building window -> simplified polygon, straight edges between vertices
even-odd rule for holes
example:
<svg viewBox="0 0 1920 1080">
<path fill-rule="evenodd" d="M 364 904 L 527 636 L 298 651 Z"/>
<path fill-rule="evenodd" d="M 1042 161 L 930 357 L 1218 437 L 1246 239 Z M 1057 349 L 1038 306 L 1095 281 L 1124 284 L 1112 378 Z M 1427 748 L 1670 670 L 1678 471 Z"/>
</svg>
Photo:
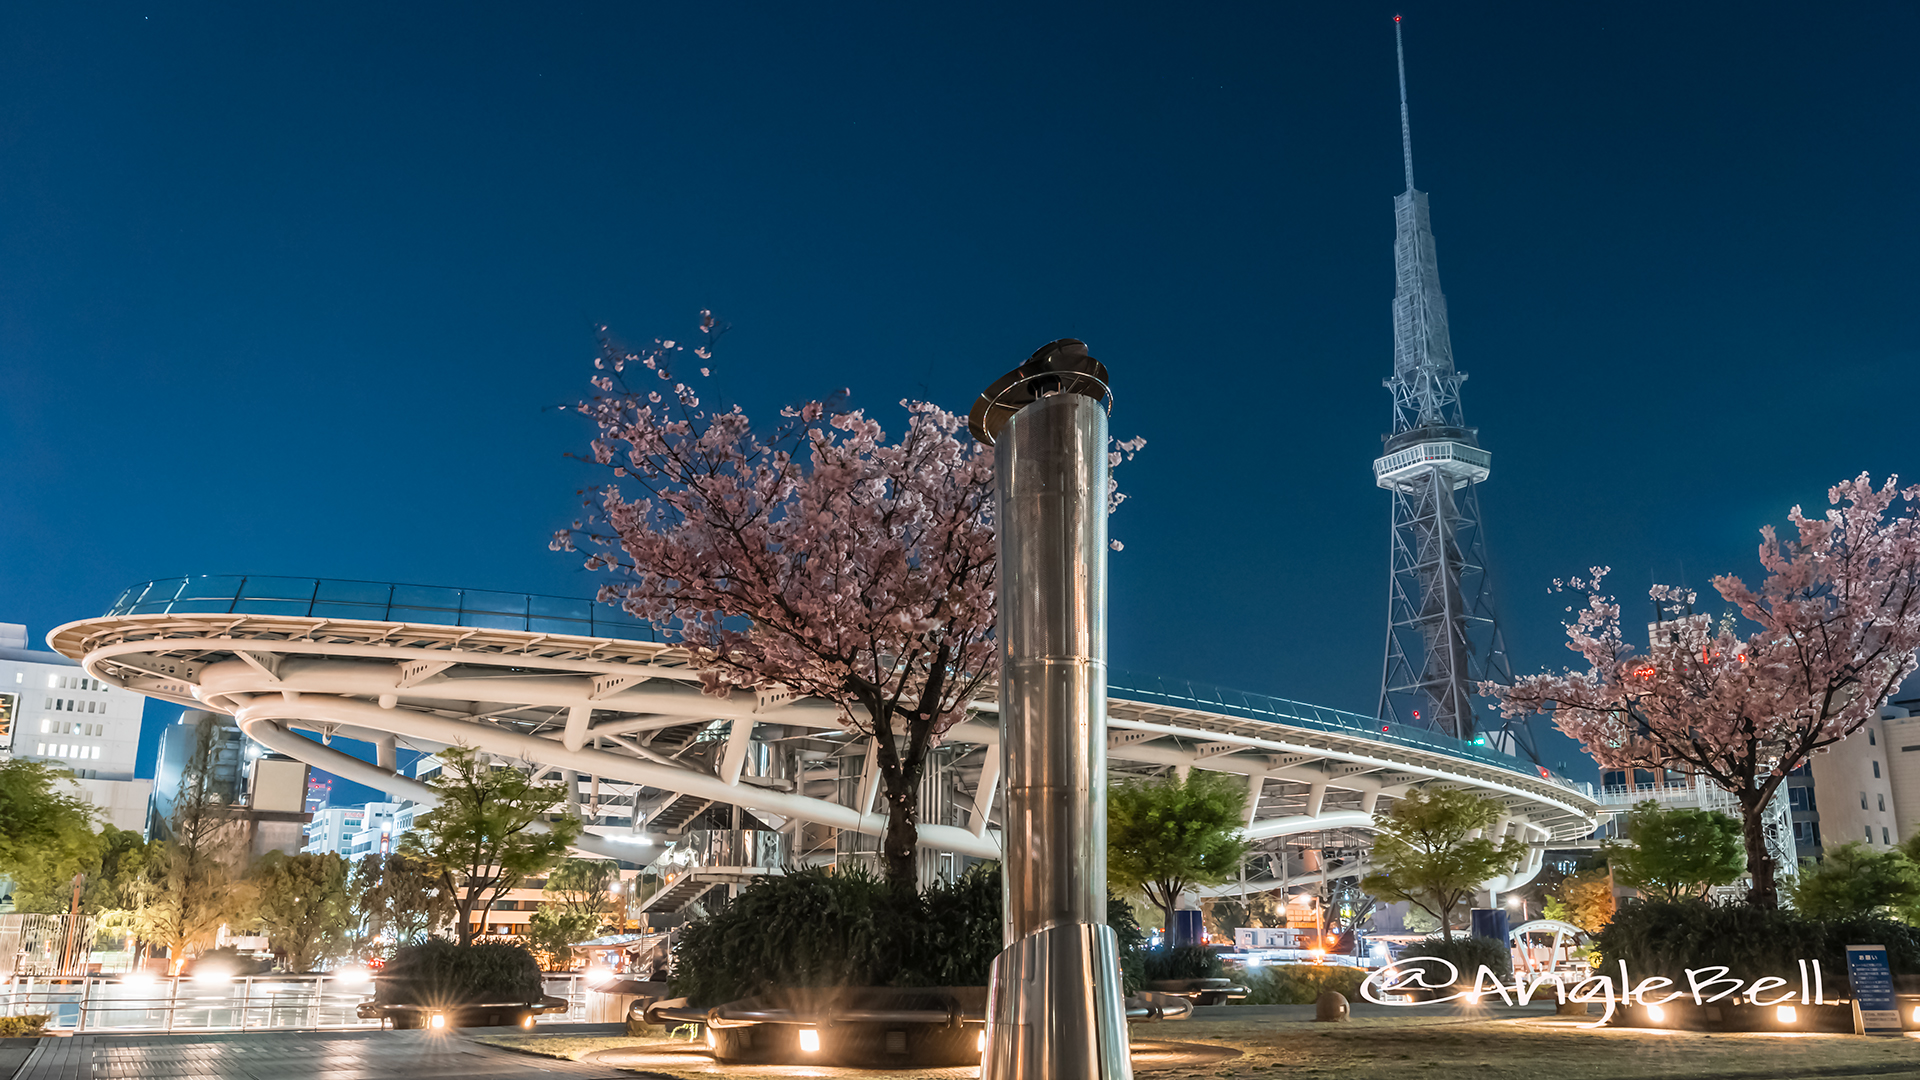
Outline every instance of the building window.
<svg viewBox="0 0 1920 1080">
<path fill-rule="evenodd" d="M 1871 728 L 1868 729 L 1869 741 L 1869 746 L 1877 745 L 1876 734 Z"/>
<path fill-rule="evenodd" d="M 1871 826 L 1864 826 L 1865 839 L 1868 844 L 1872 843 L 1872 831 Z"/>
<path fill-rule="evenodd" d="M 1868 810 L 1868 800 L 1867 793 L 1863 791 L 1860 794 L 1860 803 L 1862 810 Z M 1868 839 L 1871 839 L 1870 834 Z"/>
<path fill-rule="evenodd" d="M 1879 812 L 1885 812 L 1886 810 L 1885 798 L 1884 794 L 1880 794 L 1876 796 Z"/>
<path fill-rule="evenodd" d="M 1882 844 L 1890 844 L 1890 835 L 1888 827 L 1882 826 Z"/>
<path fill-rule="evenodd" d="M 1881 777 L 1881 772 L 1880 763 L 1876 760 L 1872 762 L 1873 775 L 1876 779 Z"/>
</svg>

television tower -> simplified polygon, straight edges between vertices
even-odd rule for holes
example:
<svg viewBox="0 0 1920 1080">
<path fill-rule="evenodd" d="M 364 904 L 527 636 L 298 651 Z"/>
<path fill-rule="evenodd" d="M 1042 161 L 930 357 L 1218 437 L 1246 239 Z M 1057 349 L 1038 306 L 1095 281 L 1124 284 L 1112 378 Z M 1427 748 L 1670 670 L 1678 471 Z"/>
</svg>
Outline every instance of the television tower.
<svg viewBox="0 0 1920 1080">
<path fill-rule="evenodd" d="M 1377 484 L 1391 493 L 1392 511 L 1387 633 L 1378 716 L 1473 741 L 1482 734 L 1474 710 L 1475 685 L 1484 679 L 1512 683 L 1511 667 L 1491 605 L 1477 486 L 1490 476 L 1491 455 L 1478 444 L 1477 429 L 1465 426 L 1459 389 L 1467 376 L 1455 369 L 1426 193 L 1414 187 L 1400 16 L 1394 17 L 1406 190 L 1395 199 L 1394 375 L 1383 382 L 1393 397 L 1392 429 L 1373 468 Z M 1506 751 L 1537 755 L 1522 721 L 1488 738 Z"/>
</svg>

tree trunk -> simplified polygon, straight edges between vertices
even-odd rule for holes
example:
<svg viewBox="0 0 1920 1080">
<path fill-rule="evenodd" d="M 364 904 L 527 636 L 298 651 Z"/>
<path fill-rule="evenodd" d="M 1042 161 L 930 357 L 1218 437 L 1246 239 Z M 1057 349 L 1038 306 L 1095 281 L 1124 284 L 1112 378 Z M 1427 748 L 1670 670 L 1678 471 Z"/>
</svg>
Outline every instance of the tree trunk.
<svg viewBox="0 0 1920 1080">
<path fill-rule="evenodd" d="M 893 774 L 887 776 L 884 797 L 888 813 L 888 822 L 882 845 L 882 859 L 886 879 L 895 889 L 911 891 L 917 888 L 917 791 L 902 782 L 896 782 Z M 903 791 L 897 787 L 909 787 Z"/>
<path fill-rule="evenodd" d="M 1768 801 L 1759 799 L 1757 792 L 1742 792 L 1741 798 L 1743 835 L 1749 871 L 1753 883 L 1746 900 L 1754 907 L 1770 910 L 1778 908 L 1778 895 L 1776 877 L 1778 867 L 1766 841 L 1765 824 Z"/>
</svg>

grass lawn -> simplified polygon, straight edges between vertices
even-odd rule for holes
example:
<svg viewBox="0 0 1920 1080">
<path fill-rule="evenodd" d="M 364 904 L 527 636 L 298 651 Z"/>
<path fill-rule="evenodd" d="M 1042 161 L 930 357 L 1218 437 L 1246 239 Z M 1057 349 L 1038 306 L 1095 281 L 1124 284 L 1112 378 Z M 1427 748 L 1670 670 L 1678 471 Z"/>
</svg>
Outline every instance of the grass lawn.
<svg viewBox="0 0 1920 1080">
<path fill-rule="evenodd" d="M 1510 1019 L 1396 1017 L 1356 1019 L 1338 1024 L 1259 1018 L 1143 1025 L 1136 1030 L 1136 1073 L 1166 1078 L 1324 1076 L 1332 1080 L 1403 1080 L 1408 1077 L 1470 1075 L 1477 1080 L 1653 1080 L 1659 1078 L 1905 1077 L 1920 1080 L 1920 1039 L 1811 1035 L 1711 1034 L 1580 1028 L 1578 1020 L 1534 1016 Z M 473 1037 L 490 1045 L 674 1078 L 792 1076 L 795 1068 L 722 1066 L 705 1057 L 703 1043 L 669 1039 L 488 1034 Z M 977 1068 L 900 1071 L 805 1068 L 808 1076 L 897 1077 L 907 1080 L 950 1080 L 977 1075 Z"/>
</svg>

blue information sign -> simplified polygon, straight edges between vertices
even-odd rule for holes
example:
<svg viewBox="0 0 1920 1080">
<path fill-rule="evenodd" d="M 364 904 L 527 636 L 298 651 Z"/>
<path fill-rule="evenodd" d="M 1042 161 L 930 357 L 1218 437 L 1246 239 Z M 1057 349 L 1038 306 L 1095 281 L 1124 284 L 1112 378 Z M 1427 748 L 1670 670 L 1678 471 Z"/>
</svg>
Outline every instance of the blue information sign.
<svg viewBox="0 0 1920 1080">
<path fill-rule="evenodd" d="M 1902 1029 L 1886 950 L 1883 945 L 1848 945 L 1847 950 L 1847 968 L 1855 1007 L 1856 1031 L 1861 1034 L 1898 1035 Z"/>
</svg>

